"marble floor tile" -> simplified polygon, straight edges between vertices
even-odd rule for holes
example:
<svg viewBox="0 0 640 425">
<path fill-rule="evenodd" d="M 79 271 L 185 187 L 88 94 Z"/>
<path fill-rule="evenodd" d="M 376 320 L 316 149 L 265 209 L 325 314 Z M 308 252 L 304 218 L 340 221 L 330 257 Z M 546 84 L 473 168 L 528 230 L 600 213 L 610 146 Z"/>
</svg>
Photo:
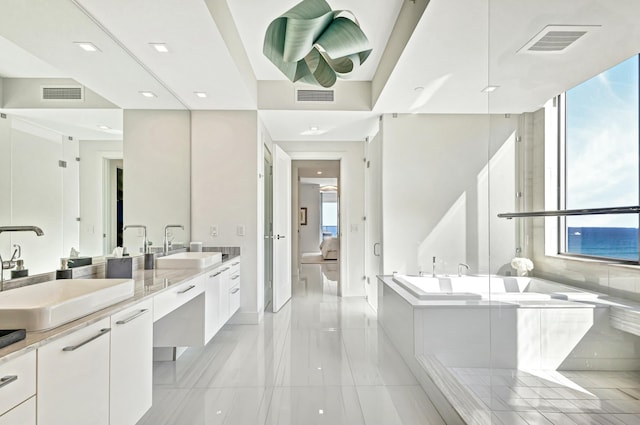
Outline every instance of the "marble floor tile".
<svg viewBox="0 0 640 425">
<path fill-rule="evenodd" d="M 284 351 L 277 375 L 277 386 L 302 386 L 335 385 L 354 385 L 352 373 L 342 339 L 341 330 L 304 330 L 292 329 L 289 334 L 284 346 Z"/>
<path fill-rule="evenodd" d="M 155 408 L 140 421 L 138 425 L 232 425 L 246 425 L 263 424 L 266 419 L 267 410 L 271 399 L 272 389 L 258 388 L 228 388 L 222 389 L 162 390 L 169 392 L 160 399 L 156 399 L 154 393 L 154 406 L 160 406 Z M 180 397 L 175 397 L 176 391 L 181 391 Z"/>
<path fill-rule="evenodd" d="M 613 414 L 615 415 L 611 415 L 621 422 L 621 424 L 628 425 L 640 425 L 640 415 L 628 414 Z"/>
<path fill-rule="evenodd" d="M 366 425 L 406 425 L 413 424 L 436 425 L 446 425 L 420 386 L 358 386 L 357 391 Z"/>
<path fill-rule="evenodd" d="M 355 387 L 351 386 L 323 386 L 321 387 L 276 387 L 274 390 L 265 425 L 326 425 L 364 425 L 365 423 Z"/>
<path fill-rule="evenodd" d="M 549 421 L 555 425 L 579 425 L 573 421 L 570 417 L 563 413 L 557 412 L 541 412 Z"/>
<path fill-rule="evenodd" d="M 417 381 L 397 350 L 386 336 L 380 327 L 364 329 L 348 329 L 342 331 L 342 336 L 354 380 L 356 385 L 418 385 Z"/>
<path fill-rule="evenodd" d="M 172 389 L 168 388 L 154 387 L 153 392 L 153 404 L 151 409 L 138 421 L 137 425 L 166 425 L 177 424 L 181 418 L 181 408 L 187 401 L 189 390 L 185 389 Z"/>
</svg>

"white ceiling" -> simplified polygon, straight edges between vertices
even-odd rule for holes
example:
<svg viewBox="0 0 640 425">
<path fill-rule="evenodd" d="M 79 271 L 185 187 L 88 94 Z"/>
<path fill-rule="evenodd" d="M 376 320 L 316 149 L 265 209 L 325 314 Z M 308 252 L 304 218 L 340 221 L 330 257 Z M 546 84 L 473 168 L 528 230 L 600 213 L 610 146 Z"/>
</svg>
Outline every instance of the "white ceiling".
<svg viewBox="0 0 640 425">
<path fill-rule="evenodd" d="M 526 0 L 431 0 L 405 45 L 401 46 L 396 63 L 387 64 L 393 69 L 386 82 L 375 76 L 378 65 L 394 55 L 384 51 L 398 16 L 410 14 L 423 0 L 353 0 L 327 0 L 333 9 L 346 9 L 354 12 L 373 46 L 373 54 L 353 78 L 383 86 L 377 102 L 367 111 L 274 109 L 259 112 L 273 140 L 330 141 L 362 140 L 377 131 L 377 116 L 382 113 L 472 113 L 533 111 L 557 94 L 640 51 L 640 0 Z M 11 78 L 72 78 L 124 109 L 257 109 L 257 80 L 283 80 L 283 76 L 262 54 L 262 40 L 268 24 L 295 4 L 297 0 L 75 0 L 3 0 L 0 4 L 0 76 Z M 90 114 L 76 108 L 62 112 L 26 106 L 10 112 L 50 125 L 60 118 L 59 130 L 96 138 L 105 135 L 91 129 L 107 121 L 122 126 L 111 110 L 95 110 Z M 517 54 L 517 50 L 547 24 L 600 25 L 599 30 L 579 40 L 563 54 L 549 55 Z M 72 42 L 91 41 L 102 50 L 95 53 L 83 52 Z M 157 54 L 148 44 L 154 42 L 167 43 L 171 53 Z M 489 84 L 501 86 L 497 91 L 489 95 L 480 91 Z M 150 100 L 139 95 L 145 89 L 158 95 Z M 195 91 L 206 91 L 210 96 L 203 100 L 194 96 Z"/>
</svg>

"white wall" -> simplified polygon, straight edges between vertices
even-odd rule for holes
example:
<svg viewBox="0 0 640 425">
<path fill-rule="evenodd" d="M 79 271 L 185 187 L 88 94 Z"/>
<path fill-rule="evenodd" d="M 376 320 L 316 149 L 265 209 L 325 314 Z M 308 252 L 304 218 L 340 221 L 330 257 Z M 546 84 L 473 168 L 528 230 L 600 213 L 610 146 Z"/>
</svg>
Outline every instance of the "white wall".
<svg viewBox="0 0 640 425">
<path fill-rule="evenodd" d="M 81 255 L 98 256 L 103 255 L 103 243 L 104 223 L 103 215 L 104 205 L 104 185 L 103 180 L 105 159 L 123 158 L 123 141 L 80 141 L 80 215 L 81 219 L 80 226 L 80 249 Z M 159 240 L 158 245 L 163 241 Z"/>
<path fill-rule="evenodd" d="M 165 224 L 182 224 L 186 229 L 171 229 L 174 242 L 190 242 L 191 146 L 191 123 L 189 111 L 162 110 L 124 110 L 124 138 L 123 142 L 124 160 L 124 224 L 146 224 L 148 237 L 155 246 L 162 246 Z M 142 239 L 137 232 L 127 230 L 124 234 L 124 243 L 130 253 L 138 252 L 142 244 Z"/>
<path fill-rule="evenodd" d="M 432 272 L 432 257 L 436 257 L 436 272 L 441 273 L 455 273 L 459 262 L 470 264 L 472 273 L 488 273 L 511 259 L 514 251 L 515 232 L 496 218 L 494 212 L 513 209 L 515 196 L 513 166 L 514 162 L 513 149 L 518 121 L 517 117 L 477 115 L 399 115 L 395 118 L 384 114 L 382 125 L 382 178 L 383 206 L 384 274 L 395 271 L 414 274 L 421 270 Z M 499 247 L 490 262 L 488 225 L 500 227 Z M 490 167 L 488 161 L 490 156 L 492 160 Z"/>
<path fill-rule="evenodd" d="M 340 160 L 340 191 L 341 195 L 340 206 L 341 248 L 340 265 L 341 279 L 341 295 L 346 296 L 364 296 L 364 236 L 365 232 L 364 223 L 364 141 L 360 142 L 350 141 L 352 142 L 276 142 L 295 160 L 309 160 L 313 159 L 328 160 Z"/>
<path fill-rule="evenodd" d="M 262 140 L 256 111 L 192 111 L 192 197 L 191 204 L 192 240 L 202 241 L 205 246 L 240 246 L 242 256 L 241 309 L 234 317 L 235 323 L 258 323 L 263 313 L 264 296 L 263 287 L 263 241 L 262 237 L 263 207 L 261 197 L 263 183 L 260 178 L 262 166 Z M 218 225 L 218 236 L 212 237 L 209 230 L 212 225 Z M 237 230 L 238 226 L 245 226 L 245 236 L 239 236 Z"/>
<path fill-rule="evenodd" d="M 320 252 L 319 245 L 321 240 L 320 219 L 321 212 L 320 199 L 320 186 L 317 184 L 299 184 L 299 208 L 307 207 L 307 225 L 300 225 L 300 253 L 311 252 Z M 298 255 L 295 251 L 293 255 Z"/>
</svg>

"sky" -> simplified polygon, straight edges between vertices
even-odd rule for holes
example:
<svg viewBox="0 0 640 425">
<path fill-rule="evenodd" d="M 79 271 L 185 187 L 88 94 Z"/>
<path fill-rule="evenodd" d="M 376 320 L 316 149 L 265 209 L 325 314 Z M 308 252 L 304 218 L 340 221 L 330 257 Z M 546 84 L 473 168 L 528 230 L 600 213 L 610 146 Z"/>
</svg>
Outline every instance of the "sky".
<svg viewBox="0 0 640 425">
<path fill-rule="evenodd" d="M 583 83 L 567 92 L 567 127 L 566 132 L 567 154 L 567 209 L 620 206 L 634 206 L 639 204 L 638 195 L 638 179 L 639 145 L 638 128 L 639 124 L 638 87 L 639 71 L 638 56 L 634 56 L 611 69 Z M 621 215 L 570 217 L 567 221 L 568 226 L 619 227 L 638 227 L 638 215 Z"/>
</svg>

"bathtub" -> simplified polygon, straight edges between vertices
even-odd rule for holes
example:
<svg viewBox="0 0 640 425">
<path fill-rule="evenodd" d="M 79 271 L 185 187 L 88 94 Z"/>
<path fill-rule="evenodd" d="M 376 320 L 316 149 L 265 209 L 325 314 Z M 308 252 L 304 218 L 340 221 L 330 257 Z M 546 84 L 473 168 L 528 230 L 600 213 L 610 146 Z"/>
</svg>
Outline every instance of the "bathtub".
<svg viewBox="0 0 640 425">
<path fill-rule="evenodd" d="M 433 277 L 402 275 L 395 275 L 392 280 L 419 300 L 480 300 L 514 302 L 523 301 L 543 301 L 553 299 L 572 301 L 595 301 L 601 294 L 580 290 L 558 283 L 530 277 L 490 276 Z"/>
</svg>

